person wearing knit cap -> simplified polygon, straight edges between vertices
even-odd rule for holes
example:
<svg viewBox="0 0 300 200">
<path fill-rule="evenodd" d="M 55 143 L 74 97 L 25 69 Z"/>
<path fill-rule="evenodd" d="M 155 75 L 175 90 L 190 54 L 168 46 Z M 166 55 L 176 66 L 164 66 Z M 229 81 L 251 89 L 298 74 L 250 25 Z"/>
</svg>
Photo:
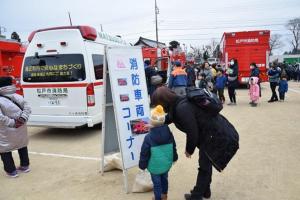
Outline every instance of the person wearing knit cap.
<svg viewBox="0 0 300 200">
<path fill-rule="evenodd" d="M 168 173 L 173 163 L 177 161 L 178 157 L 175 141 L 173 135 L 168 126 L 164 124 L 166 114 L 162 106 L 158 104 L 151 112 L 150 120 L 151 128 L 149 134 L 145 136 L 145 138 L 141 150 L 139 165 L 140 169 L 144 170 L 147 168 L 151 175 L 154 190 L 155 200 L 167 200 L 168 188 Z"/>
<path fill-rule="evenodd" d="M 0 77 L 0 153 L 4 168 L 5 171 L 8 176 L 13 178 L 18 177 L 18 172 L 26 173 L 30 171 L 29 166 L 29 162 L 28 151 L 27 147 L 28 143 L 27 128 L 26 123 L 29 117 L 31 110 L 27 103 L 24 101 L 23 97 L 15 93 L 17 88 L 12 84 L 12 77 Z M 18 150 L 19 155 L 21 162 L 20 166 L 16 169 L 12 155 L 12 151 Z"/>
</svg>

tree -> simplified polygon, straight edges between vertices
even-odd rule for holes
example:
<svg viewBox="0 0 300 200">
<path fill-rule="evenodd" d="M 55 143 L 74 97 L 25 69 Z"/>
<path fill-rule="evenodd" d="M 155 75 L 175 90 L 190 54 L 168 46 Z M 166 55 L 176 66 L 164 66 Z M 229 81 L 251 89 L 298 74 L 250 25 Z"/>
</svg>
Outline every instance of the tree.
<svg viewBox="0 0 300 200">
<path fill-rule="evenodd" d="M 222 53 L 220 49 L 220 44 L 218 44 L 213 52 L 213 57 L 216 58 L 220 58 Z"/>
<path fill-rule="evenodd" d="M 218 43 L 213 37 L 211 40 L 210 46 L 211 48 L 210 47 L 210 52 L 209 52 L 212 57 L 215 57 L 215 51 L 216 51 L 219 44 Z"/>
<path fill-rule="evenodd" d="M 300 17 L 298 18 L 296 18 L 288 21 L 288 23 L 286 25 L 287 29 L 292 32 L 292 38 L 294 38 L 290 41 L 293 47 L 292 53 L 295 54 L 300 52 L 299 46 L 300 44 Z"/>
<path fill-rule="evenodd" d="M 279 34 L 273 34 L 273 36 L 272 34 L 269 42 L 270 50 L 269 56 L 270 55 L 274 54 L 273 53 L 273 50 L 280 49 L 283 45 L 282 41 L 281 43 L 281 37 L 283 37 Z"/>
<path fill-rule="evenodd" d="M 205 50 L 203 54 L 203 58 L 205 61 L 210 57 L 209 54 L 208 50 Z"/>
<path fill-rule="evenodd" d="M 196 46 L 191 46 L 190 44 L 190 47 L 193 51 L 193 56 L 197 58 L 202 58 L 202 51 L 200 47 Z"/>
</svg>

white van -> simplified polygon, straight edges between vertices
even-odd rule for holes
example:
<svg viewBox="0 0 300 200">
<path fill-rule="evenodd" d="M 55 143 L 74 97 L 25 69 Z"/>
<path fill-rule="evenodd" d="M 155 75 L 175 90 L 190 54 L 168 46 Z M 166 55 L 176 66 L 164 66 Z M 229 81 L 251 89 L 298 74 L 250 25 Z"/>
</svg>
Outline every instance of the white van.
<svg viewBox="0 0 300 200">
<path fill-rule="evenodd" d="M 217 58 L 208 58 L 207 61 L 210 65 L 217 64 L 219 63 L 219 59 Z"/>
<path fill-rule="evenodd" d="M 29 45 L 25 55 L 22 70 L 21 83 L 25 100 L 29 103 L 32 109 L 32 114 L 28 123 L 31 126 L 39 126 L 65 128 L 73 128 L 83 126 L 91 127 L 102 122 L 103 82 L 103 70 L 105 58 L 105 46 L 109 44 L 118 45 L 126 45 L 125 41 L 118 37 L 113 37 L 101 32 L 97 32 L 94 28 L 87 26 L 70 26 L 66 27 L 58 27 L 34 31 L 29 37 Z"/>
</svg>

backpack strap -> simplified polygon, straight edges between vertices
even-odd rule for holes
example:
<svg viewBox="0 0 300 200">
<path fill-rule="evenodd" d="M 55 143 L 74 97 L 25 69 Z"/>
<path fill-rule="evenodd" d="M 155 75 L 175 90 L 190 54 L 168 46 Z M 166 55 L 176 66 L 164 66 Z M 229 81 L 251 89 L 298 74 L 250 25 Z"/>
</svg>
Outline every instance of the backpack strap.
<svg viewBox="0 0 300 200">
<path fill-rule="evenodd" d="M 0 97 L 6 98 L 7 99 L 13 103 L 18 107 L 19 107 L 22 112 L 23 110 L 23 109 L 20 104 L 17 103 L 17 102 L 10 98 L 6 96 L 0 95 Z"/>
</svg>

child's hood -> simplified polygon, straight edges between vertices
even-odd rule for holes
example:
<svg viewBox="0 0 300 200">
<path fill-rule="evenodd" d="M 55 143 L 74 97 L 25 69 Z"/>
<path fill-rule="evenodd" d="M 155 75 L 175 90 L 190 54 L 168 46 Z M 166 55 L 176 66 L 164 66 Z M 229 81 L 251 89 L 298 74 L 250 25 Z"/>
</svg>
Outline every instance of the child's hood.
<svg viewBox="0 0 300 200">
<path fill-rule="evenodd" d="M 251 77 L 251 79 L 253 79 L 253 82 L 254 82 L 253 84 L 257 84 L 259 79 L 258 77 Z M 251 83 L 252 84 L 252 83 Z"/>
<path fill-rule="evenodd" d="M 150 133 L 150 135 L 149 135 L 152 141 L 153 140 L 157 145 L 161 145 L 166 144 L 171 140 L 171 133 L 169 127 L 166 125 L 162 125 L 162 126 L 151 128 Z"/>
</svg>

